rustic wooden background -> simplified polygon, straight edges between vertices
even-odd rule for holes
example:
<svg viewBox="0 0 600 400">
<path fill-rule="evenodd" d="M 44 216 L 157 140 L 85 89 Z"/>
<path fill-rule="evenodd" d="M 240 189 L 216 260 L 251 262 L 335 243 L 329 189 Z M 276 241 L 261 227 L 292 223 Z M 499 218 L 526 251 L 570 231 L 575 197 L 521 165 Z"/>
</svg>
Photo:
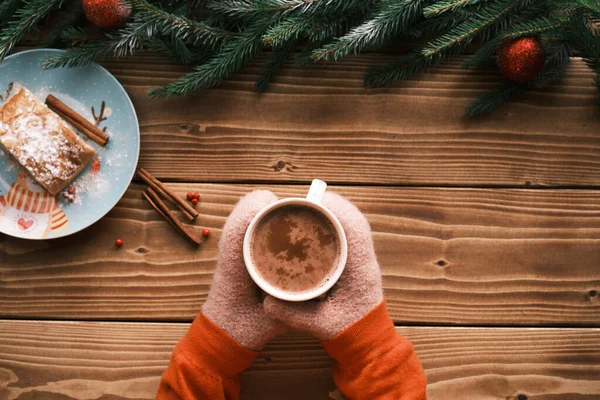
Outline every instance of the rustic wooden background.
<svg viewBox="0 0 600 400">
<path fill-rule="evenodd" d="M 175 79 L 186 69 L 149 54 L 103 63 L 125 87 L 135 104 L 142 130 L 140 164 L 181 194 L 195 190 L 203 195 L 195 231 L 208 227 L 213 233 L 202 248 L 195 251 L 139 197 L 143 186 L 135 182 L 115 208 L 97 224 L 71 237 L 51 241 L 31 242 L 0 235 L 0 399 L 152 399 L 171 353 L 206 298 L 216 261 L 216 247 L 224 221 L 239 197 L 255 188 L 268 188 L 280 196 L 303 194 L 312 178 L 319 177 L 360 206 L 372 225 L 389 309 L 399 332 L 412 340 L 428 374 L 430 400 L 462 399 L 575 400 L 600 399 L 600 113 L 588 69 L 576 58 L 564 79 L 552 88 L 535 91 L 483 118 L 465 118 L 464 107 L 472 98 L 501 83 L 495 72 L 462 71 L 456 61 L 389 88 L 365 90 L 361 78 L 367 66 L 386 61 L 387 55 L 363 55 L 335 65 L 285 69 L 265 95 L 252 90 L 264 56 L 219 88 L 187 98 L 162 101 L 148 99 L 147 90 Z M 243 400 L 328 399 L 335 388 L 330 375 L 331 360 L 314 339 L 303 333 L 292 333 L 272 341 L 243 378 Z M 115 237 L 123 238 L 125 246 L 117 251 L 113 245 Z"/>
</svg>

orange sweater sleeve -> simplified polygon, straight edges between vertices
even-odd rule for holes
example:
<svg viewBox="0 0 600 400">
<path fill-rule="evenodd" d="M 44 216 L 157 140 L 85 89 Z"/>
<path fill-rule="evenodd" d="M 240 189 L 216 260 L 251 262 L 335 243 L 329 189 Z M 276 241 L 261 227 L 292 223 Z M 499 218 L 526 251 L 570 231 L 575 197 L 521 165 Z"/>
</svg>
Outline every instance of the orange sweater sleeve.
<svg viewBox="0 0 600 400">
<path fill-rule="evenodd" d="M 419 359 L 414 351 L 412 343 L 407 339 L 398 335 L 390 318 L 389 318 L 384 301 L 365 316 L 337 336 L 333 340 L 322 342 L 326 350 L 335 360 L 333 371 L 335 383 L 348 400 L 426 400 L 426 378 Z"/>
<path fill-rule="evenodd" d="M 201 313 L 195 320 L 187 333 L 181 340 L 174 350 L 168 367 L 162 377 L 157 395 L 157 399 L 234 400 L 239 399 L 241 372 L 248 368 L 259 353 L 247 350 Z"/>
</svg>

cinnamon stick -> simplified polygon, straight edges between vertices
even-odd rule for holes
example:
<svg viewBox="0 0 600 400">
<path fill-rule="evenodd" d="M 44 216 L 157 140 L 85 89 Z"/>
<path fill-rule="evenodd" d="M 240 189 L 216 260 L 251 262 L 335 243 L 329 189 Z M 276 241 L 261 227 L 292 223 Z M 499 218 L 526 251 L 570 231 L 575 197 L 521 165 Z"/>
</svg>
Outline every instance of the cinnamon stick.
<svg viewBox="0 0 600 400">
<path fill-rule="evenodd" d="M 61 114 L 61 112 L 56 110 L 51 107 L 48 107 L 54 111 L 61 117 L 66 121 L 72 125 L 78 130 L 83 133 L 89 138 L 95 142 L 103 146 L 105 146 L 107 142 L 103 140 L 92 132 L 90 131 L 86 131 L 85 127 L 77 122 L 68 117 L 68 116 Z"/>
<path fill-rule="evenodd" d="M 47 96 L 46 101 L 47 106 L 66 120 L 75 126 L 79 130 L 91 139 L 100 145 L 105 146 L 109 140 L 109 136 L 100 129 L 54 96 L 50 94 Z"/>
<path fill-rule="evenodd" d="M 169 200 L 178 207 L 187 218 L 191 220 L 195 220 L 199 214 L 197 210 L 187 203 L 168 188 L 164 184 L 154 177 L 147 171 L 143 168 L 138 169 L 138 176 L 153 189 L 161 194 L 164 198 Z"/>
<path fill-rule="evenodd" d="M 187 211 L 187 209 L 179 205 L 166 191 L 161 188 L 165 186 L 160 182 L 155 179 L 153 179 L 147 175 L 140 171 L 138 171 L 138 176 L 164 199 L 168 200 L 172 203 L 177 206 L 184 215 L 184 216 L 190 220 L 194 220 L 198 215 L 194 216 Z"/>
<path fill-rule="evenodd" d="M 155 210 L 160 214 L 177 230 L 185 237 L 191 242 L 197 245 L 201 245 L 201 240 L 187 229 L 168 208 L 158 195 L 152 188 L 148 188 L 147 191 L 142 193 L 144 197 Z"/>
</svg>

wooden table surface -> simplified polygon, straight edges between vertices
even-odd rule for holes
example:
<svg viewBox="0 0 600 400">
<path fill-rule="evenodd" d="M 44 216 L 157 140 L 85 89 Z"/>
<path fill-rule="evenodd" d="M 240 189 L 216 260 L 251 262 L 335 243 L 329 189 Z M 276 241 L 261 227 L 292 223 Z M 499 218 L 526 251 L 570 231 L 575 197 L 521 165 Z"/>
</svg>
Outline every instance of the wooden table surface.
<svg viewBox="0 0 600 400">
<path fill-rule="evenodd" d="M 201 192 L 200 217 L 192 230 L 212 229 L 211 238 L 197 251 L 178 236 L 139 196 L 144 186 L 135 181 L 117 206 L 104 219 L 72 237 L 48 241 L 24 241 L 0 234 L 0 399 L 152 399 L 172 350 L 205 301 L 216 262 L 216 250 L 222 227 L 238 198 L 253 189 L 268 188 L 280 196 L 303 195 L 311 179 L 319 177 L 357 204 L 371 223 L 389 309 L 399 332 L 412 340 L 427 372 L 429 400 L 464 399 L 575 400 L 600 398 L 600 109 L 591 83 L 593 74 L 576 58 L 564 79 L 553 87 L 531 93 L 483 118 L 465 118 L 463 109 L 470 100 L 501 82 L 495 72 L 462 71 L 456 61 L 389 88 L 369 90 L 362 87 L 362 74 L 369 65 L 387 60 L 388 55 L 363 55 L 335 65 L 285 69 L 265 95 L 252 91 L 264 55 L 221 87 L 184 99 L 150 100 L 146 90 L 171 81 L 187 69 L 150 54 L 103 62 L 124 86 L 134 102 L 141 127 L 140 164 L 179 193 Z M 312 337 L 297 331 L 272 341 L 243 377 L 243 399 L 295 400 L 335 398 L 330 359 Z M 126 244 L 117 251 L 112 243 L 120 236 Z"/>
</svg>

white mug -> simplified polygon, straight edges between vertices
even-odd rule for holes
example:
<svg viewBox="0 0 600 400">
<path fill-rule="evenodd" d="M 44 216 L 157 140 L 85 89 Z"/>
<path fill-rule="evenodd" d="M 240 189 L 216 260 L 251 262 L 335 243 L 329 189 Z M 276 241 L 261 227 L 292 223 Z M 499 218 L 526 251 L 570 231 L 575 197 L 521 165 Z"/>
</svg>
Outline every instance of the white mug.
<svg viewBox="0 0 600 400">
<path fill-rule="evenodd" d="M 306 301 L 320 296 L 326 293 L 337 281 L 343 272 L 347 258 L 347 240 L 342 225 L 334 214 L 320 203 L 328 185 L 323 181 L 315 179 L 312 183 L 306 198 L 288 198 L 279 200 L 271 204 L 259 211 L 250 224 L 246 232 L 243 245 L 243 253 L 246 267 L 250 275 L 256 284 L 263 290 L 270 295 L 277 298 L 288 301 Z M 301 292 L 293 292 L 284 290 L 274 286 L 261 277 L 257 270 L 251 255 L 251 244 L 254 231 L 263 218 L 279 207 L 297 205 L 315 209 L 326 217 L 334 227 L 338 236 L 340 251 L 339 261 L 326 278 L 316 287 L 310 290 Z"/>
</svg>

